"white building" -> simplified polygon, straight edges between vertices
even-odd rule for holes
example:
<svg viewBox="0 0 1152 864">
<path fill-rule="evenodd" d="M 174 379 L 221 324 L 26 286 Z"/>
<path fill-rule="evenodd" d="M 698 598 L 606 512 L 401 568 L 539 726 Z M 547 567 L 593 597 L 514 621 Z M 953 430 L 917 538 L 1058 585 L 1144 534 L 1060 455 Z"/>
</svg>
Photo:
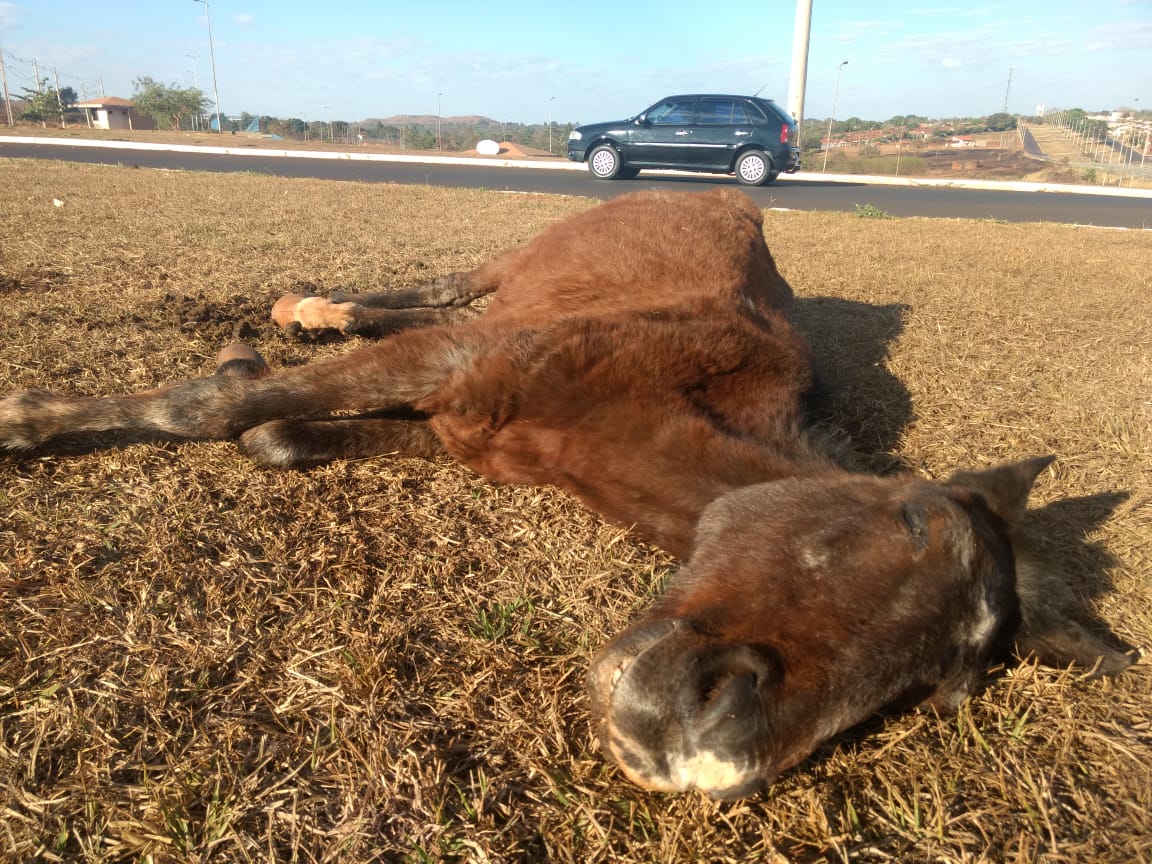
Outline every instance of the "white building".
<svg viewBox="0 0 1152 864">
<path fill-rule="evenodd" d="M 108 129 L 152 129 L 154 125 L 151 120 L 138 114 L 135 110 L 132 101 L 116 97 L 105 98 L 77 103 L 74 107 L 84 111 L 89 128 Z"/>
</svg>

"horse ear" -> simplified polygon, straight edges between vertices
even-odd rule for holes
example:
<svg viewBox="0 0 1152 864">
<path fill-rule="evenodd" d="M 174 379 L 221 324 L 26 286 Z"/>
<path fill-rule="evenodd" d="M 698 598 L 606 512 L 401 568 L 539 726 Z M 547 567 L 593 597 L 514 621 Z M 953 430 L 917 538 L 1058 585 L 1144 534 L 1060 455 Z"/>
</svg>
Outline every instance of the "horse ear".
<svg viewBox="0 0 1152 864">
<path fill-rule="evenodd" d="M 1049 455 L 1005 464 L 984 471 L 974 472 L 957 472 L 947 482 L 948 486 L 966 489 L 979 495 L 990 510 L 1009 524 L 1016 524 L 1026 512 L 1028 496 L 1037 477 L 1056 458 Z"/>
<path fill-rule="evenodd" d="M 1087 669 L 1092 677 L 1119 674 L 1134 664 L 1138 655 L 1134 650 L 1123 651 L 1113 647 L 1078 622 L 1047 611 L 1034 609 L 1024 609 L 1024 622 L 1016 634 L 1017 653 L 1023 658 L 1034 656 L 1039 663 L 1056 668 L 1074 665 Z"/>
<path fill-rule="evenodd" d="M 1112 634 L 1084 608 L 1084 595 L 1068 581 L 1069 574 L 1054 568 L 1034 545 L 1033 539 L 1026 535 L 1014 538 L 1018 594 L 1022 621 L 1015 637 L 1018 654 L 1022 658 L 1032 655 L 1042 664 L 1059 668 L 1075 665 L 1088 670 L 1094 675 L 1115 675 L 1137 662 L 1139 655 L 1135 648 Z"/>
</svg>

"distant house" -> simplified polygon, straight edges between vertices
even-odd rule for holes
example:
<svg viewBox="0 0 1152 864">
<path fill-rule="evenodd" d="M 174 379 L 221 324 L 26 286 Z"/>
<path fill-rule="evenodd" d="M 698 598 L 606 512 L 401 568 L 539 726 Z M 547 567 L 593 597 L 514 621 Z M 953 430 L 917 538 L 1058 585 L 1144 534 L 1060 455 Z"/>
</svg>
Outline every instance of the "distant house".
<svg viewBox="0 0 1152 864">
<path fill-rule="evenodd" d="M 968 136 L 955 136 L 950 139 L 948 146 L 952 148 L 969 148 L 979 146 L 977 141 L 975 138 Z"/>
<path fill-rule="evenodd" d="M 151 119 L 136 112 L 131 101 L 116 97 L 105 97 L 107 98 L 76 103 L 73 107 L 84 111 L 89 128 L 108 129 L 153 129 L 154 125 Z"/>
</svg>

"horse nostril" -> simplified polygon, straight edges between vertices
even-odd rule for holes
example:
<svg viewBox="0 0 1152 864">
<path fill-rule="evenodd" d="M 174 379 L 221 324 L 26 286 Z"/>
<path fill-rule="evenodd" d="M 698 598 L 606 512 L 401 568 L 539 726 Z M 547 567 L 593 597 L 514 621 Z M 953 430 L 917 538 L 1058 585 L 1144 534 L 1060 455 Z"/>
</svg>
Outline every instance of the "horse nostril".
<svg viewBox="0 0 1152 864">
<path fill-rule="evenodd" d="M 776 660 L 771 654 L 753 646 L 738 645 L 725 647 L 702 659 L 699 676 L 686 684 L 688 691 L 683 695 L 695 703 L 684 712 L 689 717 L 690 737 L 696 747 L 747 756 L 754 754 L 764 733 L 770 688 L 779 677 Z"/>
<path fill-rule="evenodd" d="M 756 674 L 744 672 L 715 682 L 705 691 L 702 709 L 699 715 L 699 721 L 702 727 L 707 727 L 734 721 L 739 722 L 755 714 L 759 707 L 758 680 Z"/>
</svg>

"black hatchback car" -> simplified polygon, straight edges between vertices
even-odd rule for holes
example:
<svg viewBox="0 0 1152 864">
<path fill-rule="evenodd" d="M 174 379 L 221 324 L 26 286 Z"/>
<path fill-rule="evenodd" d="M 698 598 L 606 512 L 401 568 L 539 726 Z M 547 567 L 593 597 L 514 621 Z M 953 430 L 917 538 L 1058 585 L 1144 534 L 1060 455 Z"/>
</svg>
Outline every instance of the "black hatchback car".
<svg viewBox="0 0 1152 864">
<path fill-rule="evenodd" d="M 733 174 L 741 184 L 755 186 L 772 182 L 781 173 L 794 173 L 799 167 L 796 126 L 792 118 L 772 100 L 755 97 L 714 94 L 669 96 L 630 119 L 579 126 L 569 134 L 568 159 L 587 163 L 593 176 L 599 179 L 632 178 L 644 167 Z"/>
</svg>

